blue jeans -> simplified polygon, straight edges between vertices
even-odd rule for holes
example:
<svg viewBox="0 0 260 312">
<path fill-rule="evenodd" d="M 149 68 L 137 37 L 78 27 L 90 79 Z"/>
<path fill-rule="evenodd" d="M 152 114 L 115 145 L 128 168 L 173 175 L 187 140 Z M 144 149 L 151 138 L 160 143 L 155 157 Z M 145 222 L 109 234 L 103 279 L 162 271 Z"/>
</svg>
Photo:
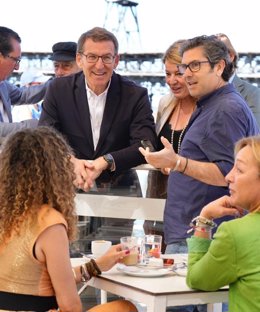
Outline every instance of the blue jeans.
<svg viewBox="0 0 260 312">
<path fill-rule="evenodd" d="M 177 254 L 188 253 L 187 242 L 186 244 L 186 239 L 181 241 L 180 241 L 170 244 L 166 246 L 165 254 Z M 191 305 L 187 305 L 189 306 L 171 307 L 167 308 L 167 312 L 193 312 L 196 307 L 199 312 L 206 312 L 207 310 L 207 305 L 197 305 L 199 306 Z"/>
<path fill-rule="evenodd" d="M 222 303 L 222 312 L 228 312 L 228 303 Z"/>
</svg>

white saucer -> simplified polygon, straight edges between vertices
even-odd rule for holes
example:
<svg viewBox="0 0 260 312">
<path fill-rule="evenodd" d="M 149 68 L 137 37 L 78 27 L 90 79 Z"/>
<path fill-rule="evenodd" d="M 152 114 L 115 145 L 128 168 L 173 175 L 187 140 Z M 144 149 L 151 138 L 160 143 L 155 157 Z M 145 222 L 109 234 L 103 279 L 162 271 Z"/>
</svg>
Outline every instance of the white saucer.
<svg viewBox="0 0 260 312">
<path fill-rule="evenodd" d="M 119 271 L 131 276 L 140 277 L 159 277 L 164 276 L 172 272 L 172 270 L 167 268 L 159 268 L 157 267 L 156 269 L 148 268 L 144 268 L 136 266 L 126 266 L 122 264 L 120 264 L 116 267 Z"/>
</svg>

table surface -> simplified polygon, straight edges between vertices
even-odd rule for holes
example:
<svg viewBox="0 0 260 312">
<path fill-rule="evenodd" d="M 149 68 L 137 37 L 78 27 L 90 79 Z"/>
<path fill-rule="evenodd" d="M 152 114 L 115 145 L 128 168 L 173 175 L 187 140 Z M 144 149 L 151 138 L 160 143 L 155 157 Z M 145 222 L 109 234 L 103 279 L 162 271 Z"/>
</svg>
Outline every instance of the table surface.
<svg viewBox="0 0 260 312">
<path fill-rule="evenodd" d="M 226 287 L 220 290 L 213 292 L 207 292 L 191 289 L 187 286 L 185 277 L 176 275 L 177 274 L 173 272 L 161 277 L 138 277 L 130 276 L 120 271 L 118 271 L 116 265 L 115 267 L 99 276 L 91 279 L 87 284 L 91 286 L 117 295 L 143 303 L 147 305 L 147 312 L 164 312 L 167 306 L 175 306 L 187 304 L 199 304 L 225 302 L 228 297 L 228 288 Z M 209 306 L 208 311 L 221 311 L 220 306 Z M 182 260 L 181 255 L 174 255 L 175 259 L 178 259 L 177 262 Z"/>
</svg>

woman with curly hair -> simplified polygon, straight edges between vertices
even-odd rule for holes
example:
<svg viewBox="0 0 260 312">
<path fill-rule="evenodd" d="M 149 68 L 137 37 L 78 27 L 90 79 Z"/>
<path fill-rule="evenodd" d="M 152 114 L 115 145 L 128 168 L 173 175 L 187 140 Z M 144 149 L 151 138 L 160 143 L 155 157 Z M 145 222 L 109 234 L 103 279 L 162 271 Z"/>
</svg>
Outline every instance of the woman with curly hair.
<svg viewBox="0 0 260 312">
<path fill-rule="evenodd" d="M 77 219 L 74 203 L 75 192 L 73 184 L 74 177 L 73 170 L 73 165 L 70 159 L 72 152 L 63 137 L 51 128 L 45 127 L 40 127 L 36 129 L 26 129 L 15 133 L 6 140 L 0 155 L 0 295 L 0 311 L 43 311 L 82 312 L 81 302 L 77 291 L 76 282 L 85 281 L 111 268 L 121 258 L 125 256 L 126 252 L 121 250 L 120 245 L 112 246 L 104 256 L 72 269 L 69 254 L 69 244 L 76 236 L 76 223 Z M 120 300 L 92 308 L 90 312 L 103 311 L 137 311 L 130 301 Z"/>
</svg>

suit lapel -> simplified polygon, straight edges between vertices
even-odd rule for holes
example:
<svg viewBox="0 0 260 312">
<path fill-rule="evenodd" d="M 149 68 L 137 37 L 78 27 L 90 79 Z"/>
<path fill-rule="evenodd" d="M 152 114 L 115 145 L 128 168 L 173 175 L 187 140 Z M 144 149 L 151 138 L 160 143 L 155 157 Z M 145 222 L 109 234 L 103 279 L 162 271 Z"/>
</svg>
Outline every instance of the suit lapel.
<svg viewBox="0 0 260 312">
<path fill-rule="evenodd" d="M 86 91 L 85 78 L 83 73 L 81 73 L 81 75 L 76 77 L 75 86 L 75 105 L 77 106 L 77 110 L 79 115 L 80 124 L 78 125 L 82 130 L 86 138 L 88 144 L 91 148 L 91 154 L 95 153 L 94 152 L 94 149 L 92 132 L 90 119 L 90 115 L 88 101 Z"/>
</svg>

